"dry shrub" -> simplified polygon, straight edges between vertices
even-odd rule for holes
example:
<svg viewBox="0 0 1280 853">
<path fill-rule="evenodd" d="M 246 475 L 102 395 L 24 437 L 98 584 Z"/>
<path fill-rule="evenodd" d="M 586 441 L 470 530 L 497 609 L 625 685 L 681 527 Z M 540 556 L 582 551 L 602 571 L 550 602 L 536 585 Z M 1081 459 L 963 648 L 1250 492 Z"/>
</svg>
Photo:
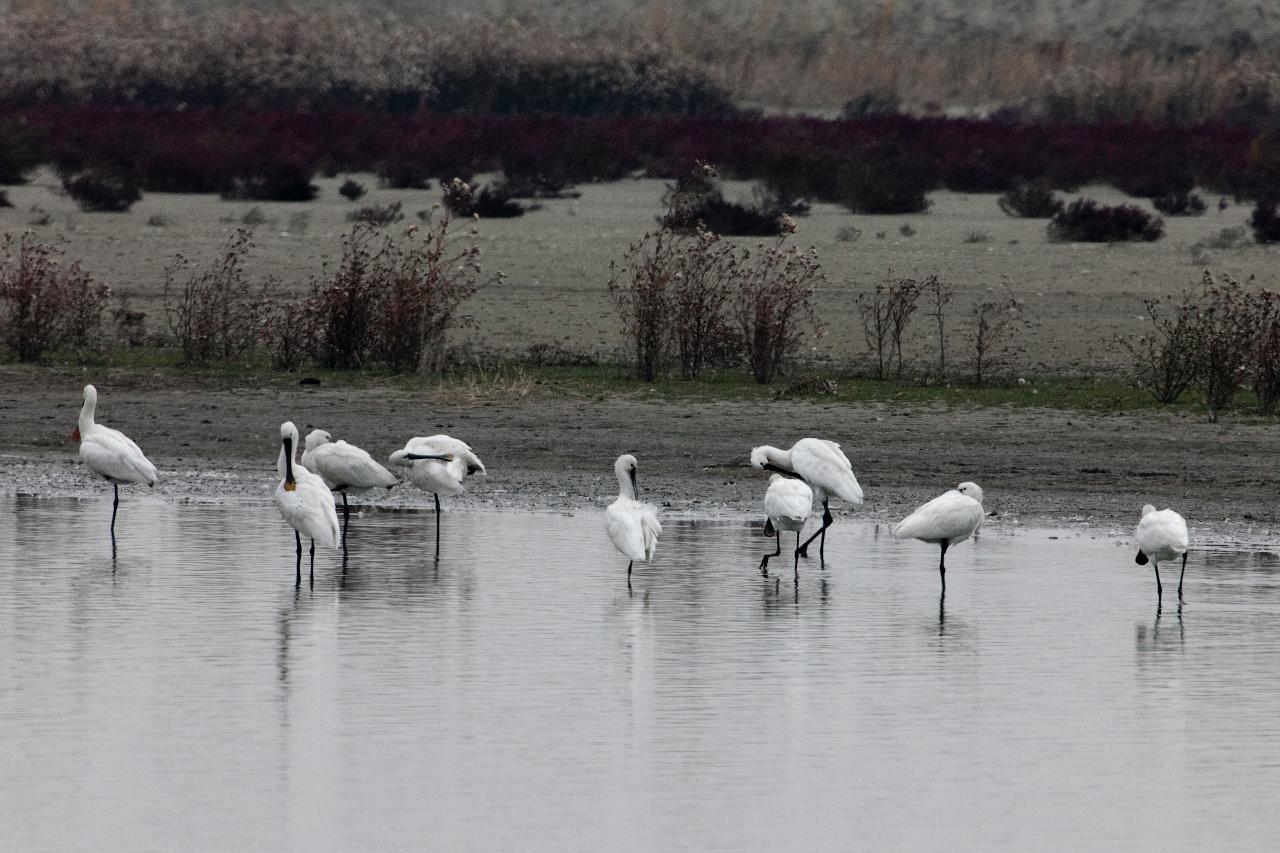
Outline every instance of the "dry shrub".
<svg viewBox="0 0 1280 853">
<path fill-rule="evenodd" d="M 646 382 L 654 381 L 665 369 L 670 357 L 670 322 L 672 314 L 673 284 L 679 272 L 679 253 L 682 236 L 666 229 L 647 233 L 638 241 L 630 245 L 624 254 L 621 263 L 611 261 L 608 287 L 626 335 L 630 338 L 634 349 L 639 377 Z"/>
<path fill-rule="evenodd" d="M 1257 328 L 1251 360 L 1252 383 L 1260 411 L 1266 414 L 1275 414 L 1280 404 L 1280 294 L 1269 291 L 1264 291 L 1255 297 Z"/>
<path fill-rule="evenodd" d="M 937 283 L 936 275 L 922 281 L 908 278 L 881 283 L 870 293 L 858 294 L 857 307 L 866 341 L 876 360 L 875 378 L 882 380 L 892 376 L 900 378 L 903 372 L 902 340 L 911 318 L 917 309 L 920 295 Z"/>
<path fill-rule="evenodd" d="M 1021 305 L 1016 299 L 1011 299 L 998 302 L 987 301 L 976 304 L 973 310 L 970 332 L 970 355 L 974 384 L 980 387 L 990 380 L 993 372 L 1008 363 L 1010 350 L 1006 342 L 1020 317 Z"/>
<path fill-rule="evenodd" d="M 312 280 L 311 293 L 302 310 L 314 327 L 316 360 L 321 367 L 339 369 L 363 368 L 371 359 L 376 349 L 380 319 L 378 306 L 383 284 L 382 271 L 379 267 L 378 250 L 372 245 L 378 236 L 376 230 L 359 224 L 342 241 L 342 256 L 333 274 Z"/>
<path fill-rule="evenodd" d="M 1261 244 L 1271 244 L 1280 242 L 1280 216 L 1277 212 L 1277 203 L 1273 200 L 1259 201 L 1252 212 L 1249 222 L 1256 241 Z"/>
<path fill-rule="evenodd" d="M 1202 391 L 1211 421 L 1216 421 L 1222 411 L 1230 407 L 1236 394 L 1247 380 L 1259 328 L 1258 313 L 1261 304 L 1254 294 L 1250 294 L 1238 280 L 1224 274 L 1219 281 L 1207 270 L 1200 285 L 1199 306 L 1194 327 L 1193 345 L 1197 362 L 1197 384 Z"/>
<path fill-rule="evenodd" d="M 667 211 L 658 219 L 663 228 L 690 235 L 704 229 L 716 234 L 740 236 L 776 236 L 782 233 L 784 212 L 783 203 L 766 189 L 757 188 L 754 202 L 750 204 L 729 201 L 725 199 L 713 167 L 699 162 L 693 172 L 680 178 L 674 186 L 668 186 L 666 194 Z M 797 209 L 803 206 L 798 199 L 791 199 L 788 204 Z"/>
<path fill-rule="evenodd" d="M 476 243 L 476 232 L 446 211 L 425 219 L 423 227 L 411 226 L 400 239 L 386 237 L 375 264 L 383 279 L 380 311 L 382 318 L 380 352 L 384 361 L 396 371 L 439 372 L 445 365 L 447 335 L 453 328 L 470 324 L 471 319 L 460 314 L 459 309 L 485 281 L 479 262 L 480 249 Z"/>
<path fill-rule="evenodd" d="M 510 192 L 501 183 L 482 186 L 477 190 L 459 178 L 455 178 L 443 187 L 442 204 L 453 216 L 460 217 L 489 218 L 512 218 L 520 216 L 526 212 L 526 208 L 514 200 Z"/>
<path fill-rule="evenodd" d="M 1136 206 L 1128 205 L 1104 206 L 1091 199 L 1078 199 L 1054 216 L 1047 228 L 1049 240 L 1056 242 L 1101 242 L 1154 241 L 1160 239 L 1164 232 L 1162 220 Z"/>
<path fill-rule="evenodd" d="M 705 366 L 724 353 L 729 346 L 731 331 L 726 319 L 726 309 L 734 293 L 735 280 L 740 273 L 741 258 L 734 247 L 715 234 L 700 228 L 691 239 L 681 244 L 676 256 L 677 272 L 672 289 L 676 346 L 682 377 L 688 380 L 697 379 Z"/>
<path fill-rule="evenodd" d="M 0 250 L 0 340 L 21 362 L 34 362 L 50 351 L 66 347 L 95 352 L 99 347 L 102 313 L 109 298 L 109 288 L 96 282 L 77 262 L 65 264 L 62 252 L 54 246 L 38 242 L 30 231 L 15 240 L 12 234 L 6 234 Z"/>
<path fill-rule="evenodd" d="M 269 279 L 255 289 L 243 269 L 244 260 L 252 247 L 251 230 L 239 227 L 224 245 L 218 256 L 205 268 L 194 271 L 186 258 L 179 254 L 165 271 L 164 302 L 169 327 L 182 352 L 184 364 L 201 366 L 238 357 L 252 349 L 258 337 L 271 287 Z"/>
<path fill-rule="evenodd" d="M 1174 404 L 1195 381 L 1198 373 L 1196 345 L 1198 307 L 1193 294 L 1185 293 L 1177 300 L 1171 297 L 1143 300 L 1151 330 L 1134 341 L 1121 340 L 1133 359 L 1133 375 L 1136 386 L 1151 394 L 1155 400 L 1163 404 Z"/>
<path fill-rule="evenodd" d="M 1153 205 L 1157 211 L 1167 216 L 1200 216 L 1206 212 L 1207 206 L 1202 198 L 1198 195 L 1184 191 L 1177 191 L 1153 198 Z"/>
<path fill-rule="evenodd" d="M 1062 211 L 1064 206 L 1062 200 L 1058 198 L 1046 183 L 1035 182 L 1014 187 L 999 197 L 998 202 L 1000 209 L 1009 216 L 1047 219 L 1053 217 Z"/>
<path fill-rule="evenodd" d="M 760 246 L 754 256 L 744 253 L 740 263 L 740 273 L 733 309 L 733 317 L 740 341 L 755 380 L 762 384 L 768 383 L 778 374 L 786 360 L 795 354 L 803 339 L 806 327 L 814 324 L 812 300 L 818 286 L 825 278 L 813 247 L 803 251 L 786 243 L 796 227 L 788 216 L 784 221 L 784 232 L 775 243 Z"/>
<path fill-rule="evenodd" d="M 365 195 L 367 191 L 365 187 L 360 183 L 348 177 L 340 186 L 338 190 L 339 194 L 350 201 L 356 201 Z"/>
<path fill-rule="evenodd" d="M 143 196 L 135 180 L 121 175 L 95 171 L 87 171 L 62 178 L 63 189 L 78 205 L 83 212 L 125 212 Z"/>
<path fill-rule="evenodd" d="M 385 227 L 403 220 L 402 204 L 399 200 L 388 204 L 375 204 L 363 206 L 357 210 L 346 215 L 349 222 L 362 223 L 375 227 Z"/>
</svg>

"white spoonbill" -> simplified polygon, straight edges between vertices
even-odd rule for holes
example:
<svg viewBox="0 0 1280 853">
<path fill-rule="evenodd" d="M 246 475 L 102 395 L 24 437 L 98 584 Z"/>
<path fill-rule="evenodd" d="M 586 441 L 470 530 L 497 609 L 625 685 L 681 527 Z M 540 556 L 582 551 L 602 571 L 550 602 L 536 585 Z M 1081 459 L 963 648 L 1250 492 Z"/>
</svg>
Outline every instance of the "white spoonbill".
<svg viewBox="0 0 1280 853">
<path fill-rule="evenodd" d="M 894 527 L 893 533 L 896 538 L 912 538 L 939 545 L 941 550 L 940 573 L 943 594 L 945 595 L 945 554 L 949 546 L 959 543 L 971 537 L 981 526 L 984 516 L 982 501 L 983 493 L 980 487 L 972 482 L 963 482 L 956 489 L 948 491 L 923 505 Z"/>
<path fill-rule="evenodd" d="M 619 485 L 619 497 L 606 508 L 606 530 L 615 548 L 629 559 L 628 570 L 628 587 L 634 561 L 641 560 L 648 562 L 653 558 L 661 529 L 656 506 L 638 501 L 638 488 L 636 475 L 638 464 L 634 455 L 625 454 L 618 457 L 614 466 Z"/>
<path fill-rule="evenodd" d="M 83 403 L 76 429 L 71 436 L 72 440 L 78 441 L 80 458 L 92 472 L 112 483 L 114 492 L 113 509 L 110 531 L 114 543 L 114 530 L 119 500 L 118 486 L 123 483 L 144 483 L 153 488 L 157 480 L 157 471 L 135 442 L 119 431 L 97 424 L 95 418 L 97 395 L 96 388 L 90 383 L 83 388 Z"/>
<path fill-rule="evenodd" d="M 765 529 L 765 535 L 775 534 L 777 538 L 777 547 L 774 553 L 765 555 L 760 565 L 761 573 L 767 578 L 767 565 L 770 558 L 781 555 L 781 531 L 796 531 L 796 549 L 793 569 L 798 580 L 798 561 L 800 553 L 800 532 L 812 511 L 813 491 L 804 481 L 773 473 L 770 478 L 770 483 L 764 499 L 765 512 L 768 518 Z"/>
<path fill-rule="evenodd" d="M 342 541 L 344 548 L 349 521 L 348 491 L 362 492 L 375 488 L 391 488 L 398 483 L 398 479 L 364 450 L 343 440 L 332 442 L 330 433 L 324 430 L 314 429 L 306 436 L 305 447 L 301 460 L 303 466 L 321 477 L 329 489 L 342 493 L 343 507 Z"/>
<path fill-rule="evenodd" d="M 285 422 L 280 426 L 281 449 L 277 465 L 278 473 L 281 479 L 274 493 L 274 499 L 281 516 L 295 530 L 296 548 L 296 585 L 301 583 L 302 534 L 310 537 L 310 578 L 314 582 L 314 557 L 316 541 L 331 548 L 339 548 L 339 528 L 333 496 L 322 478 L 294 461 L 294 448 L 298 441 L 298 430 L 292 422 Z"/>
<path fill-rule="evenodd" d="M 1158 604 L 1162 598 L 1162 589 L 1158 567 L 1158 562 L 1173 560 L 1180 556 L 1182 564 L 1177 595 L 1181 603 L 1183 597 L 1182 590 L 1189 544 L 1188 529 L 1184 518 L 1173 509 L 1156 510 L 1154 506 L 1148 504 L 1143 507 L 1141 519 L 1134 534 L 1139 551 L 1134 561 L 1139 565 L 1153 564 L 1157 582 Z"/>
<path fill-rule="evenodd" d="M 829 499 L 832 495 L 855 505 L 863 504 L 863 492 L 855 476 L 850 462 L 837 443 L 817 438 L 802 438 L 787 451 L 767 445 L 754 448 L 751 453 L 751 463 L 754 468 L 773 471 L 804 480 L 812 489 L 815 497 L 823 506 L 823 526 L 798 547 L 799 556 L 807 556 L 807 546 L 820 535 L 820 558 L 824 557 L 825 531 L 835 521 L 829 510 Z"/>
<path fill-rule="evenodd" d="M 411 438 L 402 449 L 392 453 L 389 460 L 391 464 L 405 469 L 404 476 L 420 489 L 433 493 L 436 518 L 436 556 L 439 557 L 440 531 L 440 494 L 451 496 L 464 492 L 464 477 L 477 473 L 486 474 L 484 465 L 467 444 L 460 440 L 442 434 L 433 436 Z"/>
</svg>

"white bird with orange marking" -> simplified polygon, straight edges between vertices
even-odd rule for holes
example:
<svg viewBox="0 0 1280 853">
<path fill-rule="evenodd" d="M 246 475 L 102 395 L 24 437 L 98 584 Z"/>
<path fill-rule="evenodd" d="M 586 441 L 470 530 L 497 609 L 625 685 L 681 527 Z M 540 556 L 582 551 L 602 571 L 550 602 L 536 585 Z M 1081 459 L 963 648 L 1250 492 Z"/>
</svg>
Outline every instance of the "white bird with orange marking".
<svg viewBox="0 0 1280 853">
<path fill-rule="evenodd" d="M 807 546 L 821 535 L 820 558 L 825 557 L 825 532 L 834 520 L 829 508 L 829 499 L 833 496 L 857 506 L 863 503 L 863 491 L 855 476 L 850 462 L 837 443 L 823 439 L 803 438 L 786 451 L 769 445 L 753 448 L 750 458 L 752 467 L 776 472 L 801 479 L 812 488 L 814 497 L 823 504 L 823 522 L 821 527 L 798 548 L 799 556 L 807 556 Z"/>
<path fill-rule="evenodd" d="M 141 483 L 153 488 L 157 480 L 157 471 L 135 442 L 119 431 L 95 423 L 97 391 L 91 383 L 83 388 L 83 402 L 76 429 L 71 436 L 72 440 L 78 441 L 80 458 L 92 472 L 112 483 L 114 495 L 110 532 L 114 543 L 114 526 L 118 509 L 120 484 Z"/>
<path fill-rule="evenodd" d="M 300 585 L 301 579 L 302 534 L 310 538 L 310 577 L 314 583 L 314 559 L 316 542 L 334 549 L 339 548 L 340 536 L 335 504 L 331 491 L 322 478 L 294 460 L 294 449 L 298 442 L 298 431 L 293 422 L 284 422 L 280 428 L 281 448 L 277 465 L 280 481 L 274 493 L 274 499 L 281 516 L 295 531 L 297 561 L 296 566 L 296 584 Z"/>
<path fill-rule="evenodd" d="M 1157 582 L 1158 604 L 1162 599 L 1162 589 L 1158 566 L 1159 562 L 1181 558 L 1182 564 L 1178 588 L 1179 602 L 1183 600 L 1183 582 L 1189 545 L 1189 535 L 1185 519 L 1178 513 L 1168 508 L 1157 511 L 1153 505 L 1148 504 L 1143 506 L 1141 519 L 1135 531 L 1135 538 L 1139 551 L 1134 561 L 1139 565 L 1153 564 Z"/>
<path fill-rule="evenodd" d="M 923 505 L 894 527 L 893 534 L 896 538 L 914 538 L 928 543 L 941 545 L 940 574 L 943 595 L 946 589 L 945 574 L 945 555 L 948 548 L 973 536 L 981 526 L 984 517 L 983 492 L 975 482 L 963 482 L 955 489 L 948 491 Z"/>
</svg>

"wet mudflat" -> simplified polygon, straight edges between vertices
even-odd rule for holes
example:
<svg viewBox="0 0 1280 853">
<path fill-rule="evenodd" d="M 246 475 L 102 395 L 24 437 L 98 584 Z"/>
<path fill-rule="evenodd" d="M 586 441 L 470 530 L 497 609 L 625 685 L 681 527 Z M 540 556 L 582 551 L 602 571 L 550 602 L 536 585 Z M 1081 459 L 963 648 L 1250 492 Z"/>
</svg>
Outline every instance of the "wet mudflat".
<svg viewBox="0 0 1280 853">
<path fill-rule="evenodd" d="M 293 538 L 269 504 L 200 505 L 130 495 L 122 503 L 115 559 L 106 534 L 110 499 L 0 498 L 9 531 L 0 541 L 0 848 L 16 850 L 689 849 L 957 849 L 1265 849 L 1280 830 L 1273 798 L 1279 782 L 1280 556 L 1238 547 L 1198 547 L 1188 565 L 1185 608 L 1176 606 L 1177 567 L 1165 567 L 1165 607 L 1157 614 L 1151 569 L 1135 566 L 1128 540 L 1070 530 L 988 530 L 948 553 L 948 596 L 940 602 L 934 547 L 891 540 L 885 526 L 841 520 L 832 528 L 825 567 L 803 559 L 797 585 L 783 556 L 763 579 L 756 568 L 770 542 L 744 523 L 667 521 L 656 564 L 637 568 L 631 591 L 597 514 L 447 512 L 441 558 L 435 561 L 429 512 L 373 512 L 353 520 L 349 557 L 318 552 L 314 586 L 293 587 Z"/>
</svg>

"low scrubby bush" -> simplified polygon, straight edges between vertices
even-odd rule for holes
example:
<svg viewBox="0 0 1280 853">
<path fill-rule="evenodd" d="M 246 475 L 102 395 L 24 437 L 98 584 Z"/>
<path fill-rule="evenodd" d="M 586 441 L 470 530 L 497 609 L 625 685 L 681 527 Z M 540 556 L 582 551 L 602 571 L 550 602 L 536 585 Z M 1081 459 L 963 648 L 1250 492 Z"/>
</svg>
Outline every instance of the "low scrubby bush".
<svg viewBox="0 0 1280 853">
<path fill-rule="evenodd" d="M 0 342 L 21 362 L 34 362 L 50 351 L 61 348 L 73 348 L 85 351 L 96 351 L 100 344 L 102 314 L 109 298 L 109 289 L 98 282 L 76 262 L 65 264 L 62 253 L 54 246 L 39 242 L 28 232 L 15 239 L 12 234 L 6 234 L 0 248 Z"/>
<path fill-rule="evenodd" d="M 1057 242 L 1101 242 L 1154 241 L 1160 239 L 1164 232 L 1162 220 L 1135 206 L 1129 205 L 1104 206 L 1091 199 L 1078 199 L 1054 216 L 1047 228 L 1049 240 Z"/>
<path fill-rule="evenodd" d="M 851 212 L 867 214 L 904 214 L 925 212 L 929 206 L 927 194 L 937 182 L 934 166 L 920 157 L 911 155 L 892 146 L 878 146 L 863 153 L 855 162 L 847 164 L 839 171 L 837 192 L 840 200 Z"/>
<path fill-rule="evenodd" d="M 126 212 L 142 195 L 136 181 L 122 175 L 96 171 L 87 171 L 64 177 L 62 181 L 63 189 L 78 205 L 84 212 Z"/>
<path fill-rule="evenodd" d="M 347 214 L 347 220 L 351 222 L 368 224 L 374 227 L 385 227 L 400 221 L 404 218 L 401 201 L 397 201 L 386 204 L 375 204 L 363 206 L 357 210 Z"/>
<path fill-rule="evenodd" d="M 776 242 L 760 247 L 754 255 L 744 255 L 740 263 L 732 314 L 742 350 L 757 383 L 766 384 L 778 375 L 786 361 L 795 355 L 808 331 L 821 332 L 815 326 L 812 301 L 818 287 L 825 279 L 814 249 L 804 250 L 786 244 L 794 231 L 795 225 L 788 217 L 782 234 Z"/>
<path fill-rule="evenodd" d="M 315 167 L 287 161 L 283 162 L 258 164 L 234 175 L 229 179 L 222 190 L 222 197 L 233 200 L 301 202 L 312 201 L 317 195 L 320 189 L 311 181 L 315 174 Z"/>
<path fill-rule="evenodd" d="M 1200 216 L 1206 212 L 1207 207 L 1203 199 L 1198 195 L 1184 191 L 1165 194 L 1154 199 L 1153 204 L 1156 210 L 1167 216 Z"/>
<path fill-rule="evenodd" d="M 1143 300 L 1149 330 L 1134 340 L 1121 339 L 1121 343 L 1131 355 L 1134 384 L 1151 394 L 1156 401 L 1165 404 L 1173 404 L 1194 384 L 1198 371 L 1196 344 L 1198 306 L 1191 294 L 1184 293 L 1178 301 L 1170 297 Z"/>
<path fill-rule="evenodd" d="M 1007 215 L 1016 217 L 1045 219 L 1052 218 L 1063 210 L 1064 204 L 1047 184 L 1039 182 L 1018 185 L 1003 194 L 998 199 L 999 208 Z"/>
<path fill-rule="evenodd" d="M 443 187 L 442 202 L 443 207 L 456 217 L 499 218 L 511 218 L 521 216 L 526 212 L 526 208 L 514 200 L 508 190 L 501 184 L 494 184 L 482 186 L 477 190 L 459 178 L 455 178 Z"/>
<path fill-rule="evenodd" d="M 243 264 L 252 246 L 251 231 L 240 227 L 226 242 L 218 255 L 207 267 L 195 271 L 187 258 L 179 255 L 165 271 L 164 302 L 169 328 L 181 350 L 184 364 L 192 366 L 202 366 L 239 357 L 254 347 L 266 312 L 271 288 L 269 280 L 255 288 L 244 271 Z"/>
<path fill-rule="evenodd" d="M 875 378 L 881 380 L 888 378 L 891 372 L 894 377 L 901 378 L 903 371 L 903 337 L 910 320 L 917 308 L 919 299 L 925 289 L 936 284 L 936 277 L 924 281 L 908 278 L 878 284 L 871 293 L 862 293 L 857 296 L 856 305 L 868 347 L 875 359 Z"/>
<path fill-rule="evenodd" d="M 784 213 L 777 201 L 766 196 L 758 196 L 754 204 L 726 201 L 718 184 L 713 182 L 704 187 L 679 189 L 672 193 L 667 212 L 658 220 L 663 227 L 685 234 L 695 234 L 701 227 L 715 234 L 735 236 L 776 236 L 782 233 Z"/>
<path fill-rule="evenodd" d="M 340 185 L 338 193 L 350 201 L 355 201 L 363 197 L 367 191 L 363 185 L 353 179 L 348 178 Z"/>
<path fill-rule="evenodd" d="M 1280 242 L 1280 215 L 1277 211 L 1277 202 L 1270 200 L 1258 201 L 1252 212 L 1249 222 L 1256 242 L 1263 244 L 1271 244 Z"/>
</svg>

